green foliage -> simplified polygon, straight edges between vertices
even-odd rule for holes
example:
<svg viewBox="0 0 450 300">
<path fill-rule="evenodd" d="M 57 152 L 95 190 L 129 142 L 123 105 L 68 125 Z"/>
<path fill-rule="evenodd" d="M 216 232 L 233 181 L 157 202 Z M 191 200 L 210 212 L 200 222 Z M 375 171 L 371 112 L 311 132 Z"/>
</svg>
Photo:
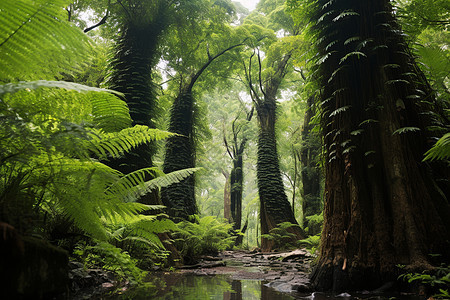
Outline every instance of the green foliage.
<svg viewBox="0 0 450 300">
<path fill-rule="evenodd" d="M 42 78 L 51 78 L 59 72 L 73 68 L 76 62 L 83 58 L 83 50 L 88 48 L 88 38 L 81 31 L 67 21 L 67 12 L 62 8 L 71 2 L 64 0 L 37 1 L 25 0 L 1 0 L 0 8 L 0 82 L 6 82 L 18 80 Z"/>
<path fill-rule="evenodd" d="M 315 235 L 309 236 L 305 239 L 303 239 L 299 241 L 299 245 L 300 245 L 309 249 L 312 254 L 315 254 L 320 245 L 320 243 L 321 235 L 319 234 Z"/>
<path fill-rule="evenodd" d="M 127 252 L 122 249 L 116 247 L 109 243 L 97 241 L 92 245 L 83 243 L 79 243 L 73 253 L 77 260 L 81 260 L 84 264 L 85 268 L 101 268 L 105 270 L 110 271 L 117 275 L 119 280 L 129 280 L 132 284 L 140 282 L 144 279 L 147 273 L 136 266 L 137 260 L 132 258 Z"/>
<path fill-rule="evenodd" d="M 196 214 L 193 218 L 195 222 L 184 221 L 177 224 L 178 229 L 173 233 L 174 243 L 177 248 L 185 259 L 185 263 L 193 263 L 202 255 L 214 255 L 221 251 L 231 247 L 234 243 L 235 236 L 231 236 L 232 224 L 230 224 L 225 220 L 220 220 L 213 216 L 198 217 Z"/>
<path fill-rule="evenodd" d="M 299 225 L 288 222 L 279 223 L 278 226 L 270 230 L 269 234 L 262 234 L 261 237 L 273 241 L 274 243 L 273 249 L 282 250 L 288 250 L 293 249 L 298 247 L 298 241 L 295 241 L 296 235 L 288 231 L 289 228 L 300 227 Z"/>
<path fill-rule="evenodd" d="M 410 283 L 417 281 L 431 288 L 436 294 L 431 297 L 438 299 L 449 299 L 450 295 L 450 265 L 443 264 L 434 270 L 432 274 L 429 274 L 425 272 L 419 273 L 405 273 L 399 276 L 399 278 Z"/>
<path fill-rule="evenodd" d="M 433 147 L 425 153 L 425 156 L 424 161 L 427 160 L 433 161 L 434 160 L 446 160 L 450 159 L 450 133 L 446 133 L 443 137 L 439 139 Z"/>
</svg>

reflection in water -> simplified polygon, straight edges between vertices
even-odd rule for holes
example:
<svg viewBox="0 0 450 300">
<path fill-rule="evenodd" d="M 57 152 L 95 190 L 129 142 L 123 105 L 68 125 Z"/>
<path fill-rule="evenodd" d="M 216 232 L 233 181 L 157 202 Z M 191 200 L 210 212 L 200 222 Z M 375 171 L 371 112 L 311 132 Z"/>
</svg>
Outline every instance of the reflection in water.
<svg viewBox="0 0 450 300">
<path fill-rule="evenodd" d="M 295 299 L 288 295 L 280 293 L 268 287 L 264 286 L 263 282 L 255 280 L 233 280 L 228 276 L 223 275 L 209 276 L 181 275 L 183 274 L 170 273 L 166 275 L 162 275 L 161 279 L 166 283 L 164 288 L 161 288 L 156 296 L 146 296 L 139 293 L 133 293 L 132 299 L 173 300 L 171 299 L 196 300 L 208 299 L 221 300 L 271 300 L 275 299 L 284 300 L 288 300 Z M 122 297 L 127 298 L 126 294 Z"/>
<path fill-rule="evenodd" d="M 349 299 L 386 300 L 391 299 L 394 297 L 399 300 L 420 300 L 418 296 L 384 295 L 356 294 L 351 296 L 347 294 L 335 295 L 316 292 L 308 295 L 297 293 L 288 294 L 280 293 L 273 289 L 265 286 L 263 282 L 255 280 L 232 280 L 228 275 L 202 276 L 198 276 L 190 274 L 170 273 L 166 273 L 151 279 L 152 283 L 160 287 L 156 295 L 143 287 L 126 293 L 122 295 L 117 295 L 108 299 L 128 299 L 161 300 L 202 300 L 206 299 L 221 300 L 289 300 L 295 299 L 308 300 L 351 300 Z"/>
</svg>

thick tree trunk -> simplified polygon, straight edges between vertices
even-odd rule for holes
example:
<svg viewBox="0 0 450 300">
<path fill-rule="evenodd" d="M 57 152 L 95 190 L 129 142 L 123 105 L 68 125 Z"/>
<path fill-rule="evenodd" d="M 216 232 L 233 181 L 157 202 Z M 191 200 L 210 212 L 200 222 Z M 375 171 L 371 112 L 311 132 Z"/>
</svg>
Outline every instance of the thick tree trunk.
<svg viewBox="0 0 450 300">
<path fill-rule="evenodd" d="M 259 105 L 256 109 L 260 128 L 258 142 L 257 165 L 257 174 L 260 205 L 261 234 L 269 234 L 271 229 L 278 227 L 278 223 L 289 222 L 293 224 L 298 224 L 291 209 L 288 199 L 285 192 L 280 170 L 277 149 L 275 133 L 275 115 L 276 105 L 275 100 L 271 101 L 267 101 L 264 105 Z M 262 251 L 268 251 L 273 250 L 274 242 L 262 237 L 261 244 Z M 305 238 L 301 229 L 297 227 L 291 227 L 288 231 L 296 235 L 293 240 Z"/>
<path fill-rule="evenodd" d="M 125 24 L 122 32 L 115 45 L 116 52 L 111 62 L 111 73 L 109 74 L 107 83 L 109 88 L 123 93 L 126 102 L 129 108 L 130 114 L 132 121 L 132 125 L 145 125 L 151 128 L 156 127 L 152 120 L 155 116 L 155 106 L 156 100 L 155 89 L 152 83 L 152 68 L 157 64 L 156 53 L 158 39 L 165 27 L 165 22 L 161 18 L 165 18 L 163 13 L 156 21 L 137 25 L 133 21 L 129 21 Z M 125 174 L 144 168 L 153 167 L 152 157 L 156 151 L 156 145 L 153 143 L 146 143 L 138 146 L 122 157 L 108 162 L 109 165 Z M 140 202 L 147 204 L 160 204 L 157 193 L 153 192 L 141 197 Z M 148 174 L 146 180 L 151 180 Z"/>
<path fill-rule="evenodd" d="M 432 134 L 427 128 L 438 123 L 431 111 L 434 107 L 432 91 L 412 58 L 396 23 L 388 0 L 368 1 L 350 0 L 329 2 L 320 0 L 317 4 L 317 16 L 325 16 L 316 26 L 321 38 L 318 44 L 319 54 L 327 61 L 319 65 L 320 84 L 323 88 L 322 97 L 322 114 L 324 145 L 326 150 L 325 165 L 326 174 L 324 220 L 320 258 L 312 277 L 313 284 L 320 290 L 372 289 L 386 281 L 396 280 L 399 272 L 395 265 L 402 264 L 410 271 L 430 268 L 429 253 L 438 253 L 444 255 L 444 261 L 449 259 L 450 207 L 445 195 L 449 195 L 448 168 L 437 163 L 432 169 L 430 164 L 422 162 L 424 152 L 429 148 Z"/>
<path fill-rule="evenodd" d="M 193 138 L 193 103 L 194 99 L 191 92 L 181 92 L 172 105 L 169 131 L 179 134 L 168 139 L 166 146 L 166 150 L 164 164 L 164 172 L 167 173 L 182 169 L 195 167 L 195 148 Z M 188 217 L 198 213 L 195 197 L 195 186 L 194 177 L 193 175 L 178 183 L 165 188 L 161 189 L 161 196 L 163 203 L 168 209 L 168 213 L 175 221 L 188 220 Z"/>
<path fill-rule="evenodd" d="M 304 119 L 304 123 L 302 131 L 302 146 L 300 154 L 300 158 L 302 169 L 301 173 L 303 189 L 302 188 L 303 206 L 303 228 L 308 228 L 307 234 L 314 235 L 320 233 L 320 225 L 315 222 L 310 222 L 307 217 L 320 214 L 322 210 L 320 191 L 320 172 L 317 165 L 321 146 L 318 134 L 311 132 L 312 128 L 310 121 L 314 114 L 313 105 L 314 97 L 310 97 L 307 101 L 307 108 Z"/>
</svg>

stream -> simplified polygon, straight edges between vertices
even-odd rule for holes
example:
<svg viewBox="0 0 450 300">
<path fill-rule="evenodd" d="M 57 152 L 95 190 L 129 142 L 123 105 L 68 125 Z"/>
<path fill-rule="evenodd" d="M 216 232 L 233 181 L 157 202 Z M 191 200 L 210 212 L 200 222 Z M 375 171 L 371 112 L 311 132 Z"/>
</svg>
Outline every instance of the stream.
<svg viewBox="0 0 450 300">
<path fill-rule="evenodd" d="M 111 299 L 134 299 L 169 300 L 173 299 L 188 300 L 214 299 L 221 300 L 239 300 L 244 299 L 259 300 L 284 300 L 293 299 L 316 300 L 337 300 L 356 299 L 387 300 L 393 299 L 404 300 L 420 300 L 424 298 L 418 296 L 389 293 L 370 293 L 366 291 L 351 294 L 345 293 L 337 295 L 314 292 L 302 292 L 308 284 L 308 277 L 311 270 L 310 265 L 314 257 L 308 251 L 299 249 L 292 252 L 269 254 L 238 251 L 225 251 L 217 257 L 205 257 L 199 264 L 192 266 L 186 266 L 175 272 L 163 272 L 150 274 L 149 281 L 158 286 L 158 294 L 146 295 L 144 290 L 135 289 L 116 296 Z"/>
</svg>

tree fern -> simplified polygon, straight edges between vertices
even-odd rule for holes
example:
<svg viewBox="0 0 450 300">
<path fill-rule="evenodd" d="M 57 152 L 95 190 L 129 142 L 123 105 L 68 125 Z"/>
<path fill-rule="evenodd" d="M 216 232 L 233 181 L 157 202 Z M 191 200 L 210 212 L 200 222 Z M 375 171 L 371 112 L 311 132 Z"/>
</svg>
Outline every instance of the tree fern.
<svg viewBox="0 0 450 300">
<path fill-rule="evenodd" d="M 66 21 L 67 17 L 63 7 L 68 5 L 71 1 L 61 0 L 34 1 L 28 0 L 1 0 L 0 6 L 0 82 L 6 82 L 21 79 L 32 79 L 53 78 L 60 70 L 73 68 L 75 62 L 83 57 L 83 49 L 88 49 L 88 39 L 80 30 Z"/>
<path fill-rule="evenodd" d="M 102 129 L 108 132 L 120 130 L 131 126 L 131 120 L 127 106 L 125 102 L 117 97 L 122 95 L 120 93 L 110 90 L 97 88 L 69 82 L 59 81 L 50 81 L 41 80 L 27 82 L 11 83 L 0 85 L 0 96 L 10 108 L 18 112 L 34 113 L 37 117 L 38 112 L 46 112 L 47 116 L 54 117 L 72 122 L 92 122 L 93 125 Z"/>
</svg>

